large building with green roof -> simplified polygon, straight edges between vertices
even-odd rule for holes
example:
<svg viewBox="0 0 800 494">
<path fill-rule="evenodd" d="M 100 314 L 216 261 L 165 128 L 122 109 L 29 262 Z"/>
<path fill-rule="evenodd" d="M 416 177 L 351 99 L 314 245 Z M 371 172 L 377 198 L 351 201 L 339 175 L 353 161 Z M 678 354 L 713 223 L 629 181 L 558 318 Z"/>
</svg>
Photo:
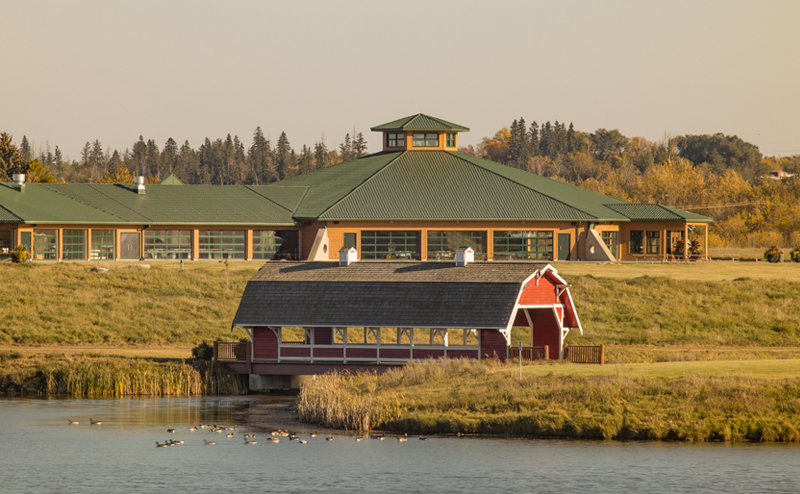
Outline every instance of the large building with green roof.
<svg viewBox="0 0 800 494">
<path fill-rule="evenodd" d="M 459 133 L 470 129 L 422 113 L 371 128 L 382 133 L 383 151 L 266 186 L 226 186 L 186 185 L 171 175 L 156 185 L 69 184 L 25 184 L 23 178 L 0 185 L 0 252 L 6 255 L 14 245 L 24 244 L 35 260 L 114 260 L 167 259 L 318 260 L 335 259 L 342 248 L 355 247 L 361 260 L 449 260 L 460 250 L 471 247 L 477 260 L 581 260 L 666 259 L 687 254 L 682 242 L 695 236 L 702 242 L 707 236 L 708 217 L 660 205 L 631 203 L 456 151 Z"/>
</svg>

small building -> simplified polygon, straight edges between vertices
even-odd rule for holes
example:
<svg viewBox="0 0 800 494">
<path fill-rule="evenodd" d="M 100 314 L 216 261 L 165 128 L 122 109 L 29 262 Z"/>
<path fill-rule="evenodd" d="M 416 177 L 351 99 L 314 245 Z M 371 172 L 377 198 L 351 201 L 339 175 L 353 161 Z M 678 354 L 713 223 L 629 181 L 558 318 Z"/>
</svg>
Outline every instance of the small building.
<svg viewBox="0 0 800 494">
<path fill-rule="evenodd" d="M 508 359 L 512 326 L 529 328 L 529 346 L 545 348 L 550 359 L 560 359 L 565 337 L 573 329 L 582 330 L 567 284 L 548 263 L 470 263 L 468 255 L 459 262 L 421 262 L 417 261 L 349 262 L 345 255 L 341 262 L 267 262 L 248 283 L 232 324 L 244 328 L 251 337 L 250 348 L 227 361 L 227 365 L 238 372 L 252 375 L 257 383 L 260 376 L 320 374 L 332 370 L 378 370 L 413 360 L 446 358 L 497 359 Z"/>
</svg>

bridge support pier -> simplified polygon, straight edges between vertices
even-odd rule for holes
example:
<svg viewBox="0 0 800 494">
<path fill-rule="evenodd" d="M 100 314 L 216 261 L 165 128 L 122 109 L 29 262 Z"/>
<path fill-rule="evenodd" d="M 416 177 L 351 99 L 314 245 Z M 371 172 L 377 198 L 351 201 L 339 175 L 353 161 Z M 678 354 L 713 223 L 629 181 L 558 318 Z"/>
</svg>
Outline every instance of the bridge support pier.
<svg viewBox="0 0 800 494">
<path fill-rule="evenodd" d="M 269 375 L 249 374 L 249 391 L 254 392 L 262 392 L 286 390 L 299 390 L 302 382 L 310 377 L 301 375 Z"/>
</svg>

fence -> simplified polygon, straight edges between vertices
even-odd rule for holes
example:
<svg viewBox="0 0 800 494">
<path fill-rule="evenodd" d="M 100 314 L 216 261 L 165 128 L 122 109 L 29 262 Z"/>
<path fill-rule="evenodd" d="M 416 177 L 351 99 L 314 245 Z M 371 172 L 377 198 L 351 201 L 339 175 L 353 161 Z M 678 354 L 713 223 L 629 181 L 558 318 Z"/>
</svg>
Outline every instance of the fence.
<svg viewBox="0 0 800 494">
<path fill-rule="evenodd" d="M 526 361 L 541 360 L 545 360 L 549 359 L 549 347 L 546 345 L 541 347 L 523 346 L 522 349 L 522 360 Z M 509 358 L 514 359 L 518 359 L 520 356 L 520 351 L 519 347 L 513 345 L 510 347 Z"/>
<path fill-rule="evenodd" d="M 575 363 L 604 364 L 604 345 L 596 346 L 573 346 L 565 345 L 564 352 L 564 359 Z"/>
<path fill-rule="evenodd" d="M 214 360 L 247 360 L 247 353 L 250 343 L 248 342 L 214 342 Z"/>
</svg>

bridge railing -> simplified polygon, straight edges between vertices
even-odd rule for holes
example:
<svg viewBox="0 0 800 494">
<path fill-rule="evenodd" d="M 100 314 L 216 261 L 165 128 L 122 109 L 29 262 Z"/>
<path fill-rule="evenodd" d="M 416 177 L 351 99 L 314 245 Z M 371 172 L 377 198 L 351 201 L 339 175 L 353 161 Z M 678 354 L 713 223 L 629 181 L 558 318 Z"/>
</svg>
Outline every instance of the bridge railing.
<svg viewBox="0 0 800 494">
<path fill-rule="evenodd" d="M 247 360 L 247 355 L 250 343 L 248 342 L 218 342 L 214 341 L 214 361 L 242 361 Z"/>
<path fill-rule="evenodd" d="M 549 348 L 547 344 L 543 346 L 522 346 L 522 361 L 546 360 L 549 359 Z M 509 349 L 509 358 L 514 359 L 520 358 L 520 347 L 512 345 Z"/>
</svg>

